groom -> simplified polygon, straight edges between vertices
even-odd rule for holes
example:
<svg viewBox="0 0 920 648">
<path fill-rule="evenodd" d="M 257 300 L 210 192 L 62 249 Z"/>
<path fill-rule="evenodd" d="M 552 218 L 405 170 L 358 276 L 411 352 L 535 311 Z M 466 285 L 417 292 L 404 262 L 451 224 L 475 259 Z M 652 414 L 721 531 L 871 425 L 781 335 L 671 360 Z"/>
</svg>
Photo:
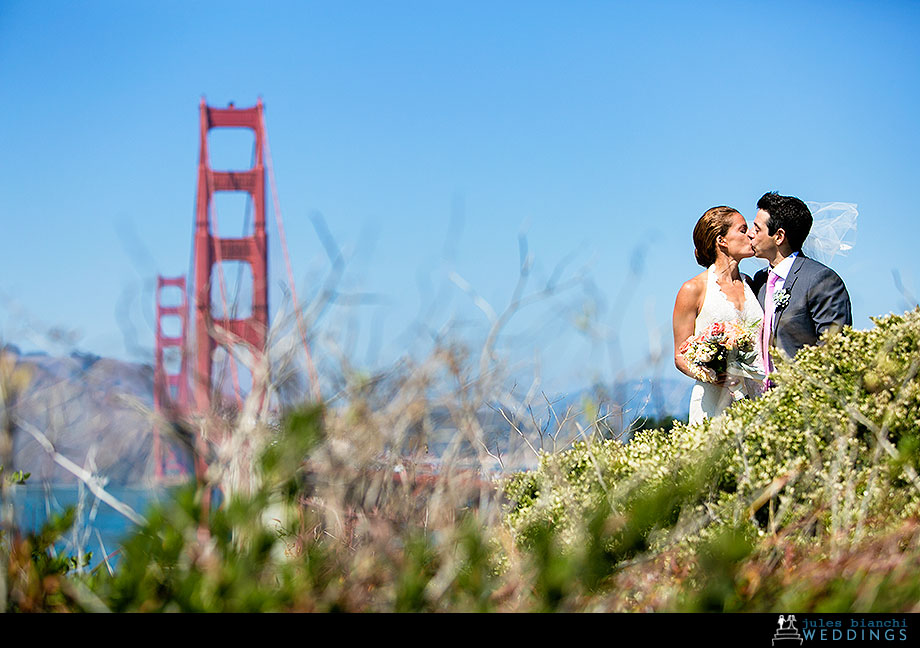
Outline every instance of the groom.
<svg viewBox="0 0 920 648">
<path fill-rule="evenodd" d="M 812 216 L 807 206 L 800 199 L 771 192 L 764 195 L 757 203 L 758 211 L 752 228 L 747 231 L 755 256 L 767 260 L 771 268 L 761 270 L 753 277 L 752 286 L 764 311 L 764 324 L 761 344 L 767 376 L 774 369 L 768 353 L 781 352 L 791 359 L 804 345 L 815 345 L 822 333 L 828 330 L 837 330 L 852 323 L 850 299 L 844 283 L 834 271 L 822 264 L 803 255 L 801 249 L 812 225 Z"/>
</svg>

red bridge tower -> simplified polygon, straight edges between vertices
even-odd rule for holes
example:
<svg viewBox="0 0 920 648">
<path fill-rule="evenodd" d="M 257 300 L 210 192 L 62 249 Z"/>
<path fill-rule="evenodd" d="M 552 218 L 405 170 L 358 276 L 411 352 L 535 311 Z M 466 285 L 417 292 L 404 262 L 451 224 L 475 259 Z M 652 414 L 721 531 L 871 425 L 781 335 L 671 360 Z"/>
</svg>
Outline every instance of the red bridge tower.
<svg viewBox="0 0 920 648">
<path fill-rule="evenodd" d="M 164 443 L 161 426 L 167 424 L 162 421 L 172 421 L 186 412 L 189 400 L 188 395 L 189 384 L 188 375 L 187 340 L 188 308 L 185 276 L 170 278 L 158 276 L 156 294 L 156 338 L 154 378 L 154 408 L 159 418 L 153 439 L 153 445 L 156 481 L 161 483 L 166 476 L 179 477 L 185 474 L 185 468 L 178 460 L 169 442 Z M 181 301 L 177 304 L 163 306 L 162 291 L 163 287 L 173 287 L 181 291 Z M 167 372 L 165 357 L 168 349 L 177 349 L 179 354 L 178 372 L 172 373 Z M 176 317 L 179 321 L 179 329 L 177 337 L 166 335 L 163 330 L 163 317 Z"/>
<path fill-rule="evenodd" d="M 210 107 L 202 99 L 200 105 L 200 149 L 194 246 L 195 250 L 195 377 L 194 402 L 196 411 L 205 412 L 211 408 L 213 353 L 218 345 L 226 347 L 240 343 L 246 343 L 254 354 L 264 353 L 268 327 L 267 294 L 267 243 L 265 213 L 265 177 L 263 155 L 265 141 L 262 102 L 251 108 L 237 109 L 232 104 L 227 108 Z M 239 261 L 249 264 L 253 283 L 250 317 L 232 319 L 226 309 L 223 318 L 214 318 L 211 309 L 212 273 L 217 265 L 226 261 Z M 209 164 L 207 133 L 214 128 L 250 128 L 255 134 L 255 164 L 249 170 L 213 170 Z M 253 206 L 253 233 L 239 238 L 217 237 L 213 199 L 216 192 L 249 192 Z"/>
</svg>

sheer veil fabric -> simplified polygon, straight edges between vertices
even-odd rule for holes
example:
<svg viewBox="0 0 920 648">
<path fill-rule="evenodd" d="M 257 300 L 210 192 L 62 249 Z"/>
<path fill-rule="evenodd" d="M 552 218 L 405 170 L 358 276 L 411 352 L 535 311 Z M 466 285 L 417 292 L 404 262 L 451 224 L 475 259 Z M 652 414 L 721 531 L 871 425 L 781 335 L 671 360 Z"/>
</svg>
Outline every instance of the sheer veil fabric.
<svg viewBox="0 0 920 648">
<path fill-rule="evenodd" d="M 805 203 L 813 215 L 813 222 L 811 230 L 803 246 L 803 254 L 826 265 L 836 256 L 846 254 L 854 248 L 858 214 L 857 205 L 852 203 L 836 202 L 826 202 L 822 203 L 809 201 Z"/>
</svg>

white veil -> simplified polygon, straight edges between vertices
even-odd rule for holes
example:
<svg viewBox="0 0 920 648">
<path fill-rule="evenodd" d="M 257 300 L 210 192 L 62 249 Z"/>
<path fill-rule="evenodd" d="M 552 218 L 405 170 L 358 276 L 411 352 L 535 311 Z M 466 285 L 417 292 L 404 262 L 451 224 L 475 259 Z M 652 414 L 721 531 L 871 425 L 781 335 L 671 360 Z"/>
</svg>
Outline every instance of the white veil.
<svg viewBox="0 0 920 648">
<path fill-rule="evenodd" d="M 856 204 L 841 202 L 819 202 L 807 201 L 806 204 L 813 215 L 813 224 L 809 235 L 803 245 L 803 254 L 827 265 L 837 254 L 844 255 L 852 249 L 855 243 L 858 212 Z"/>
</svg>

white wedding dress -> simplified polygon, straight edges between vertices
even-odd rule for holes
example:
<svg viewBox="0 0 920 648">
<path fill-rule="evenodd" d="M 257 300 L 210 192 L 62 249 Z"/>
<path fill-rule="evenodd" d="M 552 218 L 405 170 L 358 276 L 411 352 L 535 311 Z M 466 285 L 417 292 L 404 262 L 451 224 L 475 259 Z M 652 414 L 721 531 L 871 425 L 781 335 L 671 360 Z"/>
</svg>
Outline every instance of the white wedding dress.
<svg viewBox="0 0 920 648">
<path fill-rule="evenodd" d="M 696 319 L 694 335 L 698 335 L 715 322 L 741 319 L 748 323 L 754 323 L 763 320 L 763 311 L 757 299 L 746 280 L 744 282 L 745 299 L 743 309 L 739 311 L 721 290 L 716 280 L 714 266 L 710 266 L 707 271 L 706 289 L 702 306 Z M 692 390 L 689 409 L 689 423 L 693 424 L 705 418 L 717 416 L 734 401 L 730 390 L 722 386 L 697 380 Z M 760 381 L 744 377 L 738 386 L 747 396 L 754 396 L 761 387 Z M 758 353 L 756 369 L 762 371 L 762 360 Z"/>
</svg>

